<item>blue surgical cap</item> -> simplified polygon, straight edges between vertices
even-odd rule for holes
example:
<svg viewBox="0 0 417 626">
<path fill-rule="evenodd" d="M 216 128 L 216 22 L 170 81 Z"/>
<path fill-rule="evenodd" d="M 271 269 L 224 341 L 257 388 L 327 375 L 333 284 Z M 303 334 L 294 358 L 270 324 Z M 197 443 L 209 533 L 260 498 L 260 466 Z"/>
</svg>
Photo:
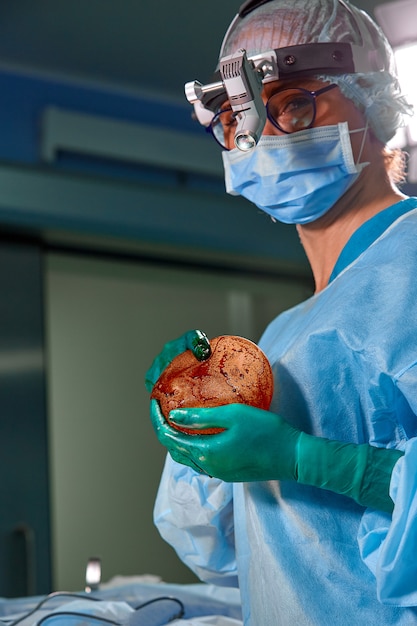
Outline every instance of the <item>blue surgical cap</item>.
<svg viewBox="0 0 417 626">
<path fill-rule="evenodd" d="M 408 116 L 412 114 L 412 108 L 402 94 L 397 79 L 393 52 L 383 32 L 367 14 L 344 0 L 272 0 L 258 7 L 241 19 L 235 19 L 225 36 L 221 50 L 220 57 L 230 54 L 240 48 L 244 48 L 249 56 L 286 46 L 310 43 L 329 42 L 350 43 L 363 46 L 362 39 L 358 24 L 367 31 L 373 47 L 382 60 L 386 70 L 363 74 L 321 75 L 316 78 L 337 84 L 345 97 L 349 98 L 366 117 L 376 137 L 384 143 L 388 142 L 400 127 L 406 125 Z"/>
</svg>

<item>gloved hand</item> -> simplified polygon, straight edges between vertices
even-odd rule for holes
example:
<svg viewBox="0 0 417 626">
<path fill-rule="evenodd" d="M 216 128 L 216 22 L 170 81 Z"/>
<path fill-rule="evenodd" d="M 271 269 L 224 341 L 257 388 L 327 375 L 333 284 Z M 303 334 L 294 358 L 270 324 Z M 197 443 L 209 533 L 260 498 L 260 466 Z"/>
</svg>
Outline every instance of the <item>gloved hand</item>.
<svg viewBox="0 0 417 626">
<path fill-rule="evenodd" d="M 224 428 L 224 432 L 212 435 L 192 435 L 181 432 L 170 426 L 163 415 L 156 400 L 151 400 L 151 419 L 159 440 L 169 451 L 174 460 L 227 482 L 242 482 L 278 479 L 297 479 L 294 458 L 294 453 L 300 431 L 293 428 L 278 415 L 252 406 L 241 404 L 232 404 L 211 408 L 199 408 L 177 409 L 170 412 L 170 420 L 181 426 L 188 428 L 204 429 L 204 424 Z"/>
<path fill-rule="evenodd" d="M 145 385 L 148 392 L 151 392 L 155 384 L 162 372 L 176 356 L 188 349 L 192 351 L 198 361 L 203 361 L 210 357 L 211 352 L 210 343 L 205 333 L 199 330 L 192 330 L 185 333 L 177 339 L 165 344 L 161 353 L 157 355 L 145 376 Z"/>
<path fill-rule="evenodd" d="M 151 404 L 151 419 L 159 440 L 169 451 L 173 459 L 196 470 L 229 482 L 242 482 L 276 480 L 294 480 L 304 484 L 327 489 L 351 497 L 361 505 L 388 512 L 392 511 L 393 503 L 389 495 L 389 485 L 393 467 L 403 453 L 397 450 L 376 448 L 367 444 L 342 443 L 309 435 L 293 427 L 277 414 L 241 404 L 234 404 L 212 408 L 190 408 L 171 411 L 169 419 L 179 426 L 196 429 L 223 428 L 223 432 L 211 435 L 190 435 L 177 430 L 168 424 L 161 412 L 157 401 L 153 400 Z"/>
</svg>

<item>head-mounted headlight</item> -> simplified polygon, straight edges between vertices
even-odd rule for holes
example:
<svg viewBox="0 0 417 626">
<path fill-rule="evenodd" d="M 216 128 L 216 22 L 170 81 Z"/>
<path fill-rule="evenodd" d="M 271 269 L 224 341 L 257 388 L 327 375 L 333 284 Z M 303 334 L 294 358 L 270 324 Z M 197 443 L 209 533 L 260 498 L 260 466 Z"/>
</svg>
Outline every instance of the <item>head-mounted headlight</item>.
<svg viewBox="0 0 417 626">
<path fill-rule="evenodd" d="M 220 53 L 219 69 L 213 82 L 204 85 L 196 80 L 185 84 L 186 99 L 194 106 L 195 116 L 202 125 L 208 126 L 219 106 L 227 100 L 236 116 L 237 126 L 235 137 L 235 146 L 242 150 L 248 150 L 256 146 L 262 133 L 267 118 L 261 95 L 263 84 L 273 81 L 322 74 L 368 73 L 387 69 L 381 56 L 375 48 L 369 33 L 355 17 L 349 6 L 342 0 L 338 1 L 349 11 L 361 35 L 361 45 L 349 43 L 328 42 L 294 45 L 271 50 L 248 57 L 245 50 L 238 50 L 233 55 L 224 56 Z M 270 0 L 250 0 L 245 2 L 231 24 L 223 40 L 222 51 L 230 31 L 236 21 L 242 19 L 254 9 Z"/>
</svg>

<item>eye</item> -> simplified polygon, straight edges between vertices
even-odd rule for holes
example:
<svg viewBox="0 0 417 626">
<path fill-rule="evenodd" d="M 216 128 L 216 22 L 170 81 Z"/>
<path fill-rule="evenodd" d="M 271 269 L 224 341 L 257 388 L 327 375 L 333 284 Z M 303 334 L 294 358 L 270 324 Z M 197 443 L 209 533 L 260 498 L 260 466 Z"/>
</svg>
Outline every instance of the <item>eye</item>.
<svg viewBox="0 0 417 626">
<path fill-rule="evenodd" d="M 313 123 L 315 113 L 314 100 L 305 90 L 299 89 L 287 89 L 276 93 L 269 99 L 267 104 L 268 116 L 278 128 L 284 132 L 290 133 L 307 128 Z"/>
<path fill-rule="evenodd" d="M 230 108 L 225 108 L 227 109 L 222 109 L 219 113 L 219 115 L 222 125 L 226 127 L 236 125 L 236 113 Z"/>
<path fill-rule="evenodd" d="M 288 96 L 282 99 L 278 104 L 277 112 L 279 116 L 292 115 L 302 115 L 311 108 L 311 101 L 307 97 L 300 95 L 296 96 Z"/>
<path fill-rule="evenodd" d="M 231 149 L 233 146 L 233 142 L 234 132 L 236 128 L 236 115 L 227 103 L 218 110 L 211 123 L 210 130 L 217 142 L 225 149 Z"/>
</svg>

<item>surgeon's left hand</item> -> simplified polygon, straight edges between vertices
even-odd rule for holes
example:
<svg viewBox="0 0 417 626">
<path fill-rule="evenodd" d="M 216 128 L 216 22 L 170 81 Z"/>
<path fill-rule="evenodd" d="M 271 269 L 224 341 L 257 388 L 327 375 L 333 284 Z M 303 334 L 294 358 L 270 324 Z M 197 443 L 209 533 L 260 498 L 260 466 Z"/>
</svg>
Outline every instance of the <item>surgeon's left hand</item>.
<svg viewBox="0 0 417 626">
<path fill-rule="evenodd" d="M 222 432 L 208 435 L 188 434 L 171 427 L 162 414 L 157 401 L 153 400 L 151 406 L 151 419 L 160 442 L 167 448 L 174 460 L 187 465 L 199 471 L 228 482 L 260 481 L 274 479 L 296 479 L 295 449 L 300 432 L 287 423 L 277 414 L 244 404 L 232 404 L 211 408 L 191 408 L 177 409 L 170 412 L 169 419 L 180 427 L 196 429 L 223 428 Z"/>
</svg>

